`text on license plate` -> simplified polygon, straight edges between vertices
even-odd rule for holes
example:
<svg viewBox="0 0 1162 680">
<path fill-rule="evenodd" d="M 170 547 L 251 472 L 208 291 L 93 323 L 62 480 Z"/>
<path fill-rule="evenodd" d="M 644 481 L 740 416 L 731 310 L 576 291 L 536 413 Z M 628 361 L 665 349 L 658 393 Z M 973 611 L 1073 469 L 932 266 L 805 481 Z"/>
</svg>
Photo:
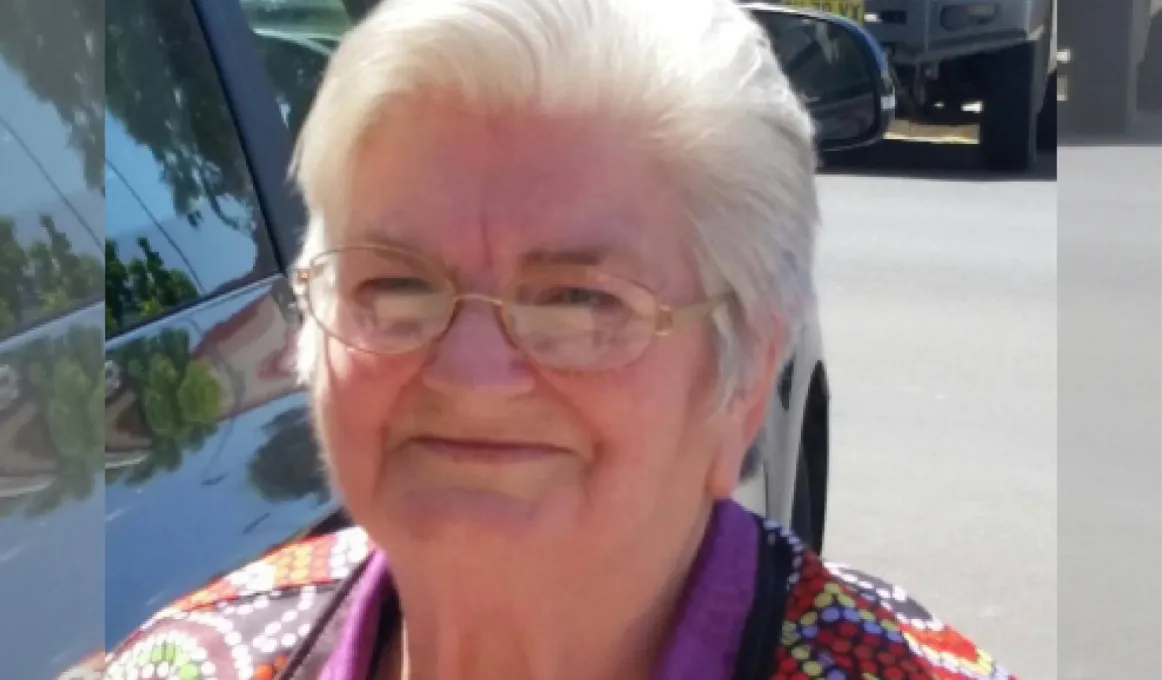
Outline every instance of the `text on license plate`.
<svg viewBox="0 0 1162 680">
<path fill-rule="evenodd" d="M 783 0 L 785 5 L 796 7 L 808 8 L 841 15 L 860 23 L 864 23 L 865 7 L 865 0 Z"/>
</svg>

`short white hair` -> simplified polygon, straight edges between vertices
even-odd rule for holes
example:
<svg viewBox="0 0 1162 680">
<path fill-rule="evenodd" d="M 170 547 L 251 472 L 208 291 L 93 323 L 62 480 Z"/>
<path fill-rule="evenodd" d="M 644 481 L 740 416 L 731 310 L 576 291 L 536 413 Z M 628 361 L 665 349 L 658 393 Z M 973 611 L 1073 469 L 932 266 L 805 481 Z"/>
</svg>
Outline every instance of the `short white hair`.
<svg viewBox="0 0 1162 680">
<path fill-rule="evenodd" d="M 344 221 L 354 154 L 362 137 L 391 103 L 426 94 L 450 95 L 482 115 L 517 110 L 547 114 L 588 114 L 633 120 L 676 183 L 690 219 L 692 243 L 706 291 L 732 290 L 737 302 L 714 317 L 720 398 L 727 399 L 756 375 L 766 342 L 794 339 L 803 316 L 814 304 L 813 255 L 819 216 L 814 175 L 816 160 L 811 120 L 775 58 L 765 31 L 732 0 L 385 0 L 345 36 L 331 60 L 296 147 L 294 172 L 311 215 L 299 261 L 304 264 L 329 245 L 328 225 Z M 309 384 L 321 349 L 321 331 L 307 318 L 298 345 L 299 376 Z"/>
</svg>

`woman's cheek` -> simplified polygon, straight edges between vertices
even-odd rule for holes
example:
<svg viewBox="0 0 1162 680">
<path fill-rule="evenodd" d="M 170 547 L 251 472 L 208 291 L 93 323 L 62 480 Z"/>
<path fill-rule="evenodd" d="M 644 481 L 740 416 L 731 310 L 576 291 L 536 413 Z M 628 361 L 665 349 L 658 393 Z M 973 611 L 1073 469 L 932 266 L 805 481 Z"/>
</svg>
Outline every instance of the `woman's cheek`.
<svg viewBox="0 0 1162 680">
<path fill-rule="evenodd" d="M 388 418 L 398 395 L 406 383 L 416 375 L 422 363 L 422 357 L 417 353 L 399 356 L 383 356 L 353 349 L 335 341 L 328 341 L 320 379 L 324 389 L 315 397 L 328 399 L 339 407 L 341 417 L 354 427 L 373 426 L 379 429 Z"/>
<path fill-rule="evenodd" d="M 403 387 L 418 371 L 421 359 L 413 356 L 387 357 L 369 354 L 332 342 L 325 352 L 326 359 L 317 378 L 313 396 L 323 447 L 337 481 L 346 493 L 356 493 L 358 486 L 375 482 L 381 461 L 385 428 L 390 422 Z"/>
<path fill-rule="evenodd" d="M 618 468 L 642 466 L 642 448 L 650 445 L 653 439 L 676 430 L 680 431 L 684 421 L 689 383 L 672 366 L 648 356 L 640 361 L 620 370 L 588 375 L 545 375 L 546 382 L 606 452 L 638 452 L 634 454 L 612 454 L 629 460 L 604 461 Z"/>
</svg>

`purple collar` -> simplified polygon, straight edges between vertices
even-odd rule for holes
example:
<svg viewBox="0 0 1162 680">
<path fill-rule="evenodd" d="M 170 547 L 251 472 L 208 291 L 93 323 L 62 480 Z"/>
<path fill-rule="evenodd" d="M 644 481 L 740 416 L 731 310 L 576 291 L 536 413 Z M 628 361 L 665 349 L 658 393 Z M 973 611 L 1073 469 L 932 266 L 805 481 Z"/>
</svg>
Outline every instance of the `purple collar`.
<svg viewBox="0 0 1162 680">
<path fill-rule="evenodd" d="M 747 617 L 753 601 L 760 535 L 759 528 L 751 514 L 733 501 L 722 501 L 715 504 L 707 531 L 693 566 L 676 627 L 664 651 L 654 680 L 728 680 L 732 675 Z M 387 558 L 380 552 L 375 552 L 351 594 L 351 608 L 335 648 L 322 675 L 322 680 L 368 680 L 382 609 L 392 590 Z"/>
</svg>

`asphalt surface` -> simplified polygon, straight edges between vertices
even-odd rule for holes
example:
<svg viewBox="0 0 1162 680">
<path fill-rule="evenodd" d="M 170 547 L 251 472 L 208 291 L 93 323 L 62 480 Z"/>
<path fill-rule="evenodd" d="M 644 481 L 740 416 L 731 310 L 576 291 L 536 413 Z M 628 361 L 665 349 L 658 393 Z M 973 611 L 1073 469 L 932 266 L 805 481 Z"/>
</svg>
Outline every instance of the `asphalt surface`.
<svg viewBox="0 0 1162 680">
<path fill-rule="evenodd" d="M 854 155 L 825 170 L 819 181 L 825 218 L 818 263 L 820 310 L 832 389 L 831 481 L 825 556 L 860 568 L 903 586 L 942 620 L 962 630 L 1023 679 L 1058 678 L 1056 636 L 1057 566 L 1057 194 L 1055 157 L 1045 157 L 1034 173 L 1021 177 L 1000 177 L 978 171 L 973 146 L 889 142 L 872 154 Z"/>
</svg>

